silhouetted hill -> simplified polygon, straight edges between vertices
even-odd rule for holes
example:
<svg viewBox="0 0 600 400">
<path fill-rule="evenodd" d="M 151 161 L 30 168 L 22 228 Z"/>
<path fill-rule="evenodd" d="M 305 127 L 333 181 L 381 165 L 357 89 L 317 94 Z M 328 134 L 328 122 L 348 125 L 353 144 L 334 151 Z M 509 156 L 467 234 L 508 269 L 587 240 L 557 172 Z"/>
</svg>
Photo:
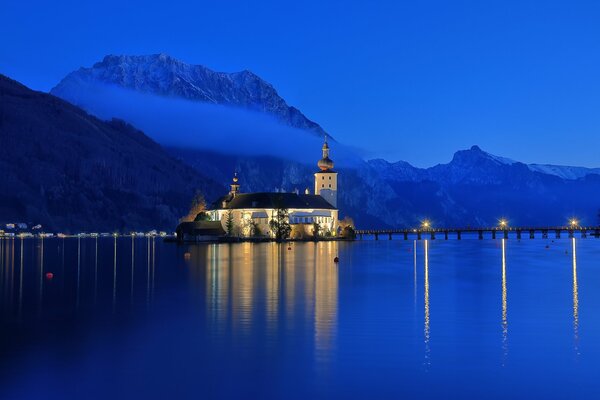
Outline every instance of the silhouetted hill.
<svg viewBox="0 0 600 400">
<path fill-rule="evenodd" d="M 39 223 L 49 230 L 120 230 L 158 228 L 172 230 L 176 225 L 179 217 L 185 214 L 195 190 L 201 190 L 209 200 L 221 194 L 224 189 L 218 184 L 168 155 L 161 146 L 130 125 L 118 120 L 106 122 L 89 115 L 84 111 L 54 96 L 34 91 L 0 74 L 0 223 L 21 221 Z"/>
</svg>

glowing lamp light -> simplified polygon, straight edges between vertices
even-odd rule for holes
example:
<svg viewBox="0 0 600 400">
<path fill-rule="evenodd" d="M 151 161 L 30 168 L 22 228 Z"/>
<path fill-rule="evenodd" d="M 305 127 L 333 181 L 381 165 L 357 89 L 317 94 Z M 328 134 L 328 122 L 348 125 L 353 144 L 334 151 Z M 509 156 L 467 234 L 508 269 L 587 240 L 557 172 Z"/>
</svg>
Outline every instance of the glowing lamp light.
<svg viewBox="0 0 600 400">
<path fill-rule="evenodd" d="M 578 226 L 579 223 L 577 219 L 573 218 L 568 222 L 570 222 L 570 226 L 573 228 Z"/>
<path fill-rule="evenodd" d="M 431 225 L 430 221 L 426 220 L 425 219 L 422 223 L 422 228 L 426 229 L 430 228 Z"/>
<path fill-rule="evenodd" d="M 505 219 L 501 219 L 499 222 L 499 226 L 502 228 L 506 228 L 508 225 L 508 221 Z"/>
</svg>

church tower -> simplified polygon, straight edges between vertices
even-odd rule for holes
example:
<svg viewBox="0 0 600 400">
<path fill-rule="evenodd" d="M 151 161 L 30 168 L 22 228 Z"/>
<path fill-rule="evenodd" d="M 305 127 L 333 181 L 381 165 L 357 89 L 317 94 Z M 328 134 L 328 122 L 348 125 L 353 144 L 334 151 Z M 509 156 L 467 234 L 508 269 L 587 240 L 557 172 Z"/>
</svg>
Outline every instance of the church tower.
<svg viewBox="0 0 600 400">
<path fill-rule="evenodd" d="M 231 196 L 234 197 L 239 193 L 239 189 L 240 185 L 239 186 L 237 172 L 235 172 L 233 177 L 232 182 L 230 185 L 231 188 L 230 193 Z"/>
<path fill-rule="evenodd" d="M 333 206 L 337 209 L 337 173 L 333 169 L 334 165 L 333 161 L 329 158 L 329 148 L 326 135 L 322 149 L 322 157 L 317 164 L 320 170 L 314 174 L 315 178 L 315 194 L 320 195 Z"/>
</svg>

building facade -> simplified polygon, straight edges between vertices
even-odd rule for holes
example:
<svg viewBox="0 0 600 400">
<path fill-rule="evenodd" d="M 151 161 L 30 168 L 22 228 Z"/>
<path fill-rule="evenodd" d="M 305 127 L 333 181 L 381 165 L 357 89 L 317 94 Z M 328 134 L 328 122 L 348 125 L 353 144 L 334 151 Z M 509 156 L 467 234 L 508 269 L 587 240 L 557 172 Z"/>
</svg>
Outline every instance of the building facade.
<svg viewBox="0 0 600 400">
<path fill-rule="evenodd" d="M 282 210 L 286 212 L 284 219 L 292 227 L 291 237 L 296 238 L 313 236 L 316 223 L 320 236 L 337 236 L 339 227 L 337 201 L 337 173 L 333 169 L 334 163 L 329 157 L 329 147 L 325 139 L 322 149 L 322 157 L 318 162 L 319 171 L 314 174 L 315 193 L 310 194 L 308 188 L 304 194 L 296 193 L 276 192 L 240 193 L 240 183 L 236 173 L 233 178 L 230 192 L 216 201 L 207 213 L 212 221 L 220 221 L 223 228 L 229 235 L 240 236 L 261 236 L 274 237 L 269 221 L 275 220 L 282 215 Z"/>
</svg>

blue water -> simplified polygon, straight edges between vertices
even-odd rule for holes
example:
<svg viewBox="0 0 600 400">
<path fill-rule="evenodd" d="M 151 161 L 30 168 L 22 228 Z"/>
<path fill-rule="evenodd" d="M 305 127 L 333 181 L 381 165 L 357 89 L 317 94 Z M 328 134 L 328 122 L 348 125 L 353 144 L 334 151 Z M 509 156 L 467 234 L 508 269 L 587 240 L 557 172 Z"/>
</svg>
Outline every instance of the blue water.
<svg viewBox="0 0 600 400">
<path fill-rule="evenodd" d="M 600 239 L 444 240 L 413 241 L 387 240 L 346 243 L 297 243 L 290 246 L 271 243 L 180 246 L 146 238 L 53 239 L 2 239 L 0 243 L 0 399 L 136 398 L 255 399 L 350 398 L 549 398 L 598 397 L 600 388 L 596 373 L 600 347 Z"/>
</svg>

